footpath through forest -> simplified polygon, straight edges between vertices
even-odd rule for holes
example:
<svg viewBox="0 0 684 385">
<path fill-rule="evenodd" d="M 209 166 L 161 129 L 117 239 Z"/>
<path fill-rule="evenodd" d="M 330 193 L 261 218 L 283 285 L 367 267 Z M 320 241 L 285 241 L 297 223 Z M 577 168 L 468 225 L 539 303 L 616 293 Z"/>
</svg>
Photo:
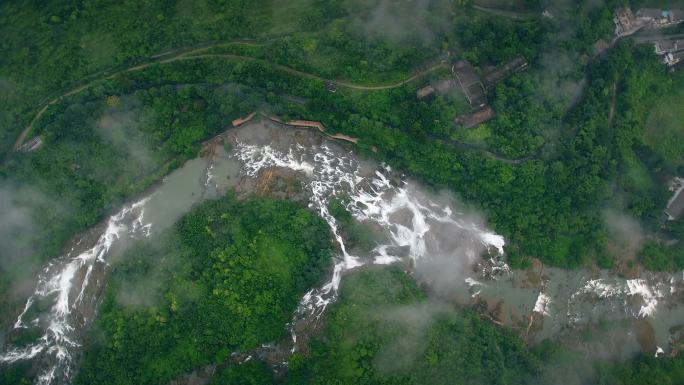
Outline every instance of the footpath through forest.
<svg viewBox="0 0 684 385">
<path fill-rule="evenodd" d="M 229 60 L 239 60 L 264 64 L 280 70 L 289 74 L 317 80 L 332 84 L 336 86 L 361 91 L 377 91 L 397 88 L 423 77 L 437 70 L 450 68 L 448 63 L 440 62 L 415 73 L 407 78 L 390 84 L 370 85 L 357 84 L 345 81 L 329 79 L 315 74 L 306 72 L 278 63 L 273 63 L 267 60 L 245 55 L 214 53 L 202 53 L 210 49 L 234 45 L 262 46 L 266 43 L 249 40 L 238 40 L 228 42 L 208 44 L 203 44 L 184 49 L 180 48 L 151 56 L 149 62 L 135 65 L 127 68 L 106 70 L 83 78 L 84 83 L 77 87 L 65 92 L 46 101 L 23 130 L 14 144 L 14 149 L 18 150 L 25 141 L 37 121 L 42 117 L 49 107 L 70 96 L 86 90 L 101 81 L 111 79 L 123 74 L 140 71 L 158 65 L 182 61 L 197 60 L 208 58 L 221 58 Z M 476 151 L 487 157 L 509 164 L 519 164 L 534 158 L 537 154 L 517 159 L 510 159 L 475 145 L 439 138 L 433 138 L 463 150 Z"/>
<path fill-rule="evenodd" d="M 257 46 L 265 44 L 254 41 L 239 40 L 224 43 L 196 46 L 188 50 L 179 49 L 156 55 L 150 57 L 152 61 L 112 72 L 112 70 L 103 71 L 98 73 L 99 77 L 88 76 L 84 78 L 87 82 L 75 88 L 61 94 L 45 102 L 21 133 L 15 142 L 14 149 L 16 150 L 24 143 L 34 124 L 38 121 L 51 105 L 55 104 L 65 98 L 83 91 L 91 87 L 98 82 L 111 79 L 122 74 L 140 71 L 156 65 L 207 58 L 220 58 L 253 62 L 265 64 L 283 71 L 287 73 L 330 83 L 340 87 L 364 91 L 376 91 L 397 88 L 424 76 L 436 70 L 449 68 L 446 63 L 439 63 L 414 74 L 406 79 L 394 83 L 379 85 L 363 85 L 337 80 L 328 79 L 318 75 L 302 71 L 280 64 L 270 62 L 266 60 L 245 55 L 212 53 L 201 54 L 201 52 L 214 48 L 237 44 Z"/>
</svg>

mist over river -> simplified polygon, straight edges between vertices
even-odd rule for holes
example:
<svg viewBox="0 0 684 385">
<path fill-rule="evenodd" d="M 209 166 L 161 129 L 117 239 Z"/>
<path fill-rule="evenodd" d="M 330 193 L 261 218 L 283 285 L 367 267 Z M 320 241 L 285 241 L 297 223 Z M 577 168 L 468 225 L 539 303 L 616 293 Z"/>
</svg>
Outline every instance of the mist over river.
<svg viewBox="0 0 684 385">
<path fill-rule="evenodd" d="M 556 337 L 573 348 L 596 356 L 625 358 L 640 350 L 655 354 L 656 350 L 669 351 L 671 337 L 684 322 L 683 290 L 684 282 L 681 274 L 674 275 L 645 273 L 637 279 L 620 279 L 604 271 L 568 271 L 537 266 L 527 271 L 511 271 L 504 261 L 504 238 L 488 229 L 483 217 L 446 194 L 436 194 L 384 165 L 358 158 L 349 150 L 311 130 L 287 128 L 266 120 L 232 129 L 206 143 L 200 156 L 169 175 L 143 197 L 125 206 L 96 229 L 97 236 L 84 236 L 73 248 L 44 267 L 37 279 L 34 292 L 8 332 L 15 333 L 23 329 L 40 329 L 40 338 L 24 346 L 2 346 L 0 361 L 6 364 L 31 359 L 39 369 L 38 385 L 69 383 L 75 371 L 82 336 L 95 316 L 110 265 L 125 247 L 138 239 L 154 236 L 170 226 L 196 203 L 219 196 L 229 189 L 236 189 L 238 196 L 261 193 L 304 202 L 328 223 L 338 247 L 328 281 L 310 290 L 302 299 L 290 326 L 292 351 L 298 349 L 295 322 L 304 319 L 314 323 L 335 299 L 345 272 L 363 265 L 380 264 L 401 264 L 438 298 L 473 306 L 496 323 L 517 329 L 530 342 Z M 328 207 L 334 199 L 339 200 L 357 221 L 378 233 L 373 250 L 349 250 Z M 302 187 L 295 191 L 264 190 L 264 184 L 275 173 L 290 173 Z M 588 330 L 593 332 L 592 338 L 580 339 Z"/>
</svg>

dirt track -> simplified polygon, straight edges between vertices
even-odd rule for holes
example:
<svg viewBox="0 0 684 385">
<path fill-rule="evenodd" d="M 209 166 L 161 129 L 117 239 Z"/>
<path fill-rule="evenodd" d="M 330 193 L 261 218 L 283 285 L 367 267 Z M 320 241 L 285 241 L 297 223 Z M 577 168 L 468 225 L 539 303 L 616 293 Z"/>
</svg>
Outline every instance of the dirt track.
<svg viewBox="0 0 684 385">
<path fill-rule="evenodd" d="M 78 93 L 91 87 L 99 81 L 111 79 L 122 74 L 139 71 L 157 65 L 180 61 L 197 60 L 208 58 L 222 58 L 228 60 L 239 60 L 265 64 L 293 75 L 332 83 L 337 86 L 362 91 L 376 91 L 397 88 L 411 82 L 439 69 L 449 69 L 448 64 L 444 63 L 435 64 L 399 82 L 381 85 L 364 85 L 329 79 L 310 73 L 305 72 L 280 64 L 270 62 L 266 60 L 243 55 L 202 53 L 210 49 L 234 44 L 253 45 L 261 45 L 262 43 L 243 41 L 236 41 L 217 44 L 209 44 L 184 50 L 179 49 L 153 56 L 154 60 L 116 71 L 111 71 L 100 72 L 101 77 L 89 78 L 87 83 L 81 85 L 47 101 L 36 114 L 28 125 L 22 132 L 15 143 L 14 150 L 18 149 L 23 143 L 34 125 L 51 105 L 55 104 L 64 98 Z M 518 159 L 510 159 L 480 147 L 443 138 L 434 138 L 445 143 L 451 144 L 460 149 L 479 152 L 485 156 L 509 164 L 519 164 L 533 159 L 536 154 Z"/>
<path fill-rule="evenodd" d="M 102 76 L 95 78 L 85 78 L 90 80 L 86 83 L 49 100 L 45 103 L 32 119 L 28 126 L 21 133 L 13 146 L 16 151 L 26 139 L 36 121 L 44 114 L 48 107 L 58 102 L 64 98 L 73 95 L 89 88 L 99 81 L 111 79 L 122 74 L 144 70 L 152 66 L 180 61 L 194 60 L 206 58 L 222 58 L 232 60 L 238 60 L 254 62 L 265 64 L 294 75 L 329 82 L 340 87 L 364 91 L 375 91 L 396 88 L 415 80 L 441 68 L 448 68 L 447 64 L 443 63 L 434 65 L 413 75 L 408 78 L 398 82 L 384 85 L 361 85 L 337 80 L 327 79 L 317 75 L 305 72 L 280 64 L 272 63 L 266 60 L 248 56 L 229 54 L 202 54 L 201 52 L 214 48 L 237 44 L 254 46 L 264 44 L 255 42 L 237 41 L 207 45 L 186 50 L 175 50 L 153 56 L 153 60 L 147 63 L 140 64 L 113 72 L 109 71 L 102 72 Z"/>
<path fill-rule="evenodd" d="M 505 10 L 501 9 L 491 8 L 475 5 L 473 5 L 473 8 L 478 11 L 502 17 L 507 18 L 513 20 L 520 21 L 532 19 L 536 18 L 540 16 L 537 12 L 521 12 Z"/>
</svg>

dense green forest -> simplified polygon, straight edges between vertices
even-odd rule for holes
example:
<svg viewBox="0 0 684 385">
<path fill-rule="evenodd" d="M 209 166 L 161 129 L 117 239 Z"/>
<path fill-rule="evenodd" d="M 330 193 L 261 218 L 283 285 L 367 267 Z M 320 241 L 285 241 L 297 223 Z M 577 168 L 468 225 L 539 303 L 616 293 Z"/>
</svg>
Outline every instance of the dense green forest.
<svg viewBox="0 0 684 385">
<path fill-rule="evenodd" d="M 345 277 L 339 299 L 326 315 L 323 331 L 315 335 L 307 352 L 297 352 L 289 358 L 286 374 L 276 376 L 265 363 L 256 359 L 223 367 L 210 379 L 210 385 L 323 384 L 423 384 L 427 382 L 439 384 L 554 384 L 562 378 L 569 383 L 592 383 L 606 385 L 679 384 L 684 378 L 680 357 L 655 359 L 651 356 L 640 356 L 627 363 L 615 363 L 607 361 L 590 361 L 555 344 L 546 342 L 529 350 L 515 333 L 496 327 L 473 312 L 427 298 L 413 279 L 397 268 L 371 268 L 361 270 Z"/>
<path fill-rule="evenodd" d="M 441 3 L 426 14 L 442 21 L 445 7 L 450 8 L 448 27 L 440 28 L 427 40 L 371 34 L 359 40 L 358 14 L 370 5 L 353 2 L 314 2 L 289 4 L 293 11 L 308 10 L 298 19 L 286 22 L 276 17 L 278 4 L 217 3 L 194 12 L 219 12 L 220 16 L 201 21 L 165 16 L 173 8 L 179 13 L 183 4 L 157 11 L 118 4 L 110 17 L 131 23 L 144 17 L 140 29 L 158 27 L 154 40 L 148 33 L 112 43 L 116 54 L 96 65 L 59 66 L 70 74 L 59 77 L 40 65 L 77 59 L 79 55 L 38 60 L 36 66 L 22 66 L 22 70 L 50 73 L 46 80 L 17 68 L 24 58 L 7 56 L 0 69 L 15 78 L 25 77 L 57 91 L 86 82 L 77 80 L 101 67 L 114 69 L 154 59 L 148 56 L 172 46 L 191 46 L 193 42 L 224 42 L 235 36 L 267 36 L 248 44 L 220 44 L 210 50 L 192 53 L 178 61 L 163 63 L 96 81 L 90 88 L 58 100 L 33 126 L 32 134 L 41 134 L 47 145 L 35 154 L 8 154 L 0 173 L 11 184 L 28 185 L 50 198 L 59 196 L 66 208 L 51 215 L 54 219 L 39 237 L 37 254 L 53 256 L 69 236 L 92 225 L 125 197 L 137 192 L 194 153 L 200 141 L 223 129 L 230 120 L 259 108 L 282 116 L 322 120 L 330 129 L 361 138 L 360 151 L 378 147 L 378 156 L 438 187 L 448 187 L 483 208 L 495 229 L 510 239 L 510 254 L 515 262 L 532 256 L 554 265 L 573 266 L 596 260 L 609 267 L 611 257 L 603 252 L 605 235 L 596 208 L 603 207 L 612 187 L 622 197 L 617 206 L 654 228 L 666 199 L 664 184 L 656 183 L 654 173 L 671 174 L 678 171 L 677 146 L 666 149 L 641 134 L 657 95 L 670 95 L 682 82 L 680 74 L 670 75 L 647 50 L 621 43 L 601 58 L 584 65 L 571 61 L 587 53 L 595 39 L 611 34 L 611 3 L 598 10 L 580 2 L 572 10 L 582 22 L 574 33 L 558 35 L 561 21 L 536 20 L 513 22 Z M 533 70 L 514 76 L 489 92 L 498 117 L 486 125 L 484 144 L 489 151 L 511 159 L 528 159 L 520 164 L 508 164 L 474 151 L 467 151 L 439 138 L 457 135 L 452 119 L 455 109 L 447 98 L 416 102 L 414 91 L 418 83 L 374 92 L 344 89 L 334 94 L 327 93 L 320 80 L 303 77 L 272 66 L 273 62 L 325 78 L 375 84 L 403 78 L 411 69 L 452 51 L 480 66 L 495 65 L 522 53 L 533 62 Z M 51 12 L 61 27 L 34 32 L 63 44 L 76 44 L 67 37 L 86 27 L 100 7 L 76 3 Z M 42 99 L 20 98 L 28 103 L 25 110 L 14 109 L 11 102 L 2 109 L 10 118 L 2 131 L 15 138 L 42 100 L 55 94 L 41 90 Z M 568 95 L 557 95 L 548 89 L 579 82 L 586 82 L 580 101 L 568 105 Z M 557 53 L 570 62 L 550 69 L 549 56 Z M 143 167 L 125 167 L 120 154 L 132 155 Z M 243 26 L 218 30 L 218 25 L 236 15 L 234 22 Z M 3 25 L 15 35 L 20 26 L 14 20 Z M 290 94 L 304 99 L 304 106 L 285 99 Z M 16 11 L 10 4 L 5 14 L 29 12 L 29 6 Z M 611 107 L 611 89 L 616 86 L 616 105 Z M 224 54 L 244 55 L 258 61 L 247 61 Z M 615 118 L 606 125 L 610 108 L 615 108 Z M 31 50 L 42 54 L 43 46 L 37 43 Z M 21 93 L 6 92 L 15 99 Z"/>
<path fill-rule="evenodd" d="M 645 47 L 633 47 L 626 43 L 617 45 L 608 55 L 589 65 L 584 95 L 565 117 L 555 138 L 549 138 L 539 154 L 522 163 L 511 164 L 487 157 L 476 151 L 464 151 L 433 136 L 449 130 L 449 121 L 442 120 L 442 104 L 416 103 L 412 85 L 372 93 L 349 90 L 328 94 L 320 80 L 296 77 L 262 62 L 244 62 L 216 57 L 200 58 L 156 66 L 100 83 L 97 87 L 69 98 L 69 109 L 62 111 L 67 101 L 51 107 L 36 125 L 36 131 L 45 134 L 46 149 L 30 155 L 16 154 L 9 179 L 33 173 L 40 182 L 65 174 L 82 174 L 71 169 L 73 164 L 88 163 L 88 159 L 53 161 L 65 157 L 64 152 L 50 153 L 60 139 L 54 132 L 66 131 L 58 117 L 68 114 L 70 120 L 92 121 L 98 119 L 77 106 L 91 103 L 101 109 L 112 94 L 125 101 L 131 92 L 152 128 L 145 135 L 157 147 L 156 156 L 167 154 L 166 159 L 182 159 L 195 151 L 200 138 L 225 127 L 225 121 L 258 106 L 261 99 L 270 103 L 263 108 L 286 119 L 293 117 L 320 120 L 333 130 L 361 138 L 358 150 L 369 152 L 371 145 L 378 148 L 377 157 L 410 172 L 437 187 L 448 187 L 483 208 L 495 229 L 510 239 L 509 254 L 514 262 L 531 255 L 558 266 L 577 266 L 595 258 L 609 267 L 611 256 L 603 254 L 605 233 L 598 208 L 612 205 L 631 214 L 648 226 L 656 227 L 667 198 L 666 186 L 646 171 L 649 167 L 665 175 L 678 172 L 674 164 L 642 141 L 641 137 L 651 101 L 639 95 L 653 92 L 667 94 L 681 78 L 672 79 Z M 91 192 L 103 202 L 100 208 L 90 208 L 95 199 L 75 197 L 78 211 L 96 218 L 111 201 L 101 196 L 117 196 L 110 185 L 98 192 L 96 183 Z M 498 98 L 505 98 L 507 90 L 529 81 L 520 74 L 497 88 Z M 30 166 L 43 155 L 50 158 L 49 165 L 61 168 L 53 173 L 37 170 Z M 304 105 L 288 101 L 282 94 L 296 95 L 308 101 Z M 615 118 L 609 123 L 613 87 L 615 91 Z M 177 90 L 167 85 L 170 81 L 190 85 Z M 607 203 L 611 193 L 618 193 L 622 199 Z M 219 85 L 239 83 L 241 87 L 224 89 Z M 100 136 L 94 138 L 106 147 L 108 138 Z M 74 135 L 93 135 L 90 131 L 74 131 Z M 97 182 L 93 176 L 86 176 L 88 184 Z M 231 97 L 241 99 L 239 104 L 230 104 Z M 198 127 L 191 131 L 180 129 L 187 126 Z M 531 139 L 535 145 L 540 145 L 540 139 Z M 144 85 L 146 90 L 132 91 Z"/>
<path fill-rule="evenodd" d="M 445 384 L 459 383 L 468 384 L 527 384 L 539 373 L 540 359 L 525 348 L 518 336 L 509 331 L 499 330 L 492 324 L 480 319 L 471 311 L 458 311 L 449 305 L 432 302 L 425 297 L 414 280 L 399 269 L 382 268 L 361 271 L 350 276 L 344 282 L 339 301 L 327 316 L 326 329 L 322 336 L 312 342 L 308 358 L 295 354 L 290 360 L 287 384 L 422 384 L 426 383 Z"/>
<path fill-rule="evenodd" d="M 114 267 L 98 319 L 85 342 L 87 348 L 75 384 L 159 384 L 206 364 L 223 362 L 236 349 L 249 350 L 262 344 L 277 341 L 285 335 L 285 324 L 290 321 L 299 300 L 306 290 L 320 282 L 330 263 L 332 244 L 328 225 L 313 213 L 288 202 L 264 199 L 237 200 L 231 193 L 219 200 L 201 204 L 188 214 L 171 230 L 159 238 L 143 242 L 125 253 Z"/>
<path fill-rule="evenodd" d="M 484 212 L 489 225 L 506 238 L 509 263 L 520 268 L 534 258 L 559 267 L 615 267 L 623 256 L 611 252 L 612 237 L 602 213 L 609 208 L 636 220 L 649 237 L 632 262 L 660 272 L 684 268 L 683 249 L 667 241 L 684 237 L 682 220 L 661 225 L 662 210 L 668 200 L 667 180 L 684 172 L 683 71 L 668 73 L 650 46 L 620 39 L 603 55 L 594 55 L 594 42 L 611 39 L 613 10 L 624 1 L 582 1 L 550 5 L 554 18 L 542 18 L 540 1 L 506 2 L 505 9 L 525 8 L 533 17 L 512 20 L 475 9 L 472 1 L 410 1 L 390 18 L 378 10 L 383 1 L 271 0 L 131 1 L 73 0 L 65 1 L 5 1 L 0 6 L 0 207 L 13 206 L 25 225 L 0 237 L 6 245 L 0 252 L 0 325 L 14 319 L 25 298 L 16 294 L 18 282 L 33 276 L 44 262 L 58 255 L 70 239 L 99 223 L 109 213 L 199 152 L 200 143 L 228 127 L 231 120 L 257 110 L 282 117 L 322 121 L 329 130 L 360 138 L 353 150 L 387 163 L 436 189 L 448 189 Z M 157 383 L 205 363 L 220 361 L 236 347 L 246 348 L 278 338 L 299 294 L 317 280 L 329 250 L 327 228 L 309 213 L 283 202 L 237 201 L 230 197 L 202 206 L 162 238 L 164 247 L 152 242 L 134 247 L 115 269 L 77 383 Z M 286 383 L 415 383 L 451 370 L 465 378 L 492 383 L 528 383 L 543 365 L 543 354 L 525 349 L 517 338 L 490 325 L 466 311 L 440 308 L 424 331 L 424 353 L 392 377 L 377 369 L 375 360 L 402 327 L 365 315 L 363 310 L 381 306 L 430 306 L 413 282 L 397 272 L 362 272 L 349 280 L 373 293 L 366 298 L 349 284 L 308 355 L 294 355 Z M 470 59 L 480 74 L 520 54 L 530 62 L 530 68 L 487 90 L 488 100 L 497 112 L 495 119 L 468 131 L 454 124 L 453 116 L 469 109 L 460 93 L 417 100 L 416 88 L 448 76 L 448 68 L 426 71 L 445 60 Z M 643 357 L 632 363 L 603 366 L 599 371 L 604 384 L 668 383 L 681 383 L 681 358 L 659 360 Z M 117 301 L 117 292 L 150 274 L 158 274 L 160 282 L 150 303 L 124 305 Z M 270 371 L 260 363 L 225 368 L 214 383 L 258 383 L 271 381 Z M 39 134 L 45 144 L 31 154 L 12 150 L 16 138 L 28 127 L 29 138 Z M 274 304 L 266 313 L 260 305 L 224 294 L 233 291 Z M 347 232 L 353 243 L 371 245 L 368 235 L 350 225 Z M 262 266 L 271 254 L 283 257 L 278 266 L 293 275 L 273 274 L 273 266 Z M 291 224 L 286 214 L 301 219 L 301 232 L 284 232 Z M 374 279 L 403 288 L 397 292 L 381 291 Z M 335 203 L 331 209 L 347 223 L 351 220 Z M 235 270 L 219 271 L 228 261 L 240 261 Z M 326 80 L 339 81 L 335 94 L 326 89 Z M 478 365 L 467 366 L 469 354 L 480 358 Z M 245 287 L 231 283 L 235 275 L 246 281 Z M 416 81 L 396 84 L 416 73 Z M 362 87 L 384 85 L 388 88 L 369 90 Z M 4 382 L 15 374 L 3 370 Z M 154 262 L 164 256 L 169 265 Z M 641 6 L 658 2 L 634 2 Z"/>
</svg>

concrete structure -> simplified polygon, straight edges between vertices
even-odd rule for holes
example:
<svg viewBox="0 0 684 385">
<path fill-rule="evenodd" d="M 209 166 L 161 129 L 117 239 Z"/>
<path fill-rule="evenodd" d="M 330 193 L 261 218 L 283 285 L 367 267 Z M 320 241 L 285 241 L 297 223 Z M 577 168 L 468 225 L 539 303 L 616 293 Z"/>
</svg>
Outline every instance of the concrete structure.
<svg viewBox="0 0 684 385">
<path fill-rule="evenodd" d="M 684 51 L 680 51 L 678 52 L 665 54 L 663 58 L 663 63 L 669 65 L 667 66 L 673 67 L 684 61 Z"/>
<path fill-rule="evenodd" d="M 236 127 L 241 125 L 251 120 L 255 116 L 256 112 L 252 112 L 244 118 L 240 118 L 236 119 L 231 122 L 233 127 Z"/>
<path fill-rule="evenodd" d="M 677 9 L 670 10 L 666 9 L 648 8 L 639 9 L 635 14 L 628 8 L 618 8 L 615 12 L 614 20 L 615 28 L 615 36 L 618 37 L 630 35 L 643 28 L 652 29 L 664 28 L 678 24 L 684 21 L 684 11 Z"/>
<path fill-rule="evenodd" d="M 461 125 L 466 128 L 471 128 L 476 126 L 495 117 L 495 112 L 488 104 L 482 108 L 470 113 L 457 116 L 454 120 L 455 123 Z"/>
<path fill-rule="evenodd" d="M 428 97 L 434 94 L 435 90 L 435 88 L 431 85 L 427 85 L 417 90 L 417 98 L 419 99 L 423 99 Z"/>
<path fill-rule="evenodd" d="M 667 220 L 674 220 L 678 218 L 684 211 L 684 179 L 680 178 L 676 178 L 673 182 L 671 190 L 674 190 L 674 194 L 671 199 L 670 199 L 666 208 L 664 211 Z"/>
<path fill-rule="evenodd" d="M 661 61 L 673 70 L 681 63 L 684 62 L 684 39 L 672 39 L 664 36 L 657 40 L 653 40 L 655 53 L 662 56 Z"/>
<path fill-rule="evenodd" d="M 616 9 L 613 21 L 615 26 L 615 35 L 617 37 L 630 35 L 634 33 L 640 29 L 644 27 L 643 22 L 637 20 L 630 8 L 620 8 Z"/>
<path fill-rule="evenodd" d="M 20 147 L 19 146 L 18 150 L 26 152 L 32 152 L 40 148 L 43 144 L 41 136 L 36 136 Z"/>
<path fill-rule="evenodd" d="M 645 8 L 637 10 L 636 14 L 636 18 L 644 24 L 648 28 L 662 28 L 678 24 L 684 20 L 684 13 L 680 10 L 673 10 L 650 8 Z"/>
<path fill-rule="evenodd" d="M 448 78 L 450 79 L 442 79 L 436 82 L 433 86 L 434 89 L 437 94 L 446 94 L 452 90 L 454 88 L 458 86 L 458 84 L 456 80 L 452 78 Z"/>
<path fill-rule="evenodd" d="M 496 115 L 492 107 L 488 105 L 485 93 L 485 86 L 469 61 L 458 61 L 452 67 L 452 71 L 463 91 L 472 109 L 472 112 L 455 117 L 454 122 L 466 128 L 471 128 L 491 119 Z M 485 75 L 484 79 L 484 83 L 488 89 L 491 88 L 513 73 L 525 70 L 528 66 L 527 60 L 521 56 L 517 56 L 508 62 L 496 68 Z"/>
<path fill-rule="evenodd" d="M 684 50 L 684 40 L 672 39 L 670 40 L 661 40 L 655 42 L 655 53 L 659 55 L 663 55 L 669 53 L 675 52 L 680 50 Z"/>
<path fill-rule="evenodd" d="M 333 135 L 326 133 L 326 128 L 321 122 L 304 120 L 291 120 L 284 123 L 288 125 L 297 127 L 314 128 L 325 135 L 333 139 L 341 140 L 349 142 L 356 144 L 360 140 L 357 138 L 351 137 L 347 135 L 339 133 Z"/>
<path fill-rule="evenodd" d="M 263 112 L 259 112 L 260 115 L 268 119 L 277 123 L 284 124 L 284 122 L 279 118 L 278 117 L 269 115 Z"/>
<path fill-rule="evenodd" d="M 350 136 L 338 133 L 339 134 L 330 135 L 331 138 L 345 141 L 350 142 L 356 144 L 358 143 L 359 139 L 354 137 L 350 137 Z"/>
<path fill-rule="evenodd" d="M 452 72 L 457 79 L 468 101 L 472 108 L 480 108 L 485 106 L 486 102 L 484 87 L 479 76 L 470 62 L 462 60 L 455 63 L 452 67 Z"/>
<path fill-rule="evenodd" d="M 319 130 L 320 132 L 324 133 L 326 130 L 325 126 L 320 122 L 315 121 L 299 120 L 290 120 L 285 123 L 285 124 L 297 127 L 302 127 L 315 128 Z"/>
<path fill-rule="evenodd" d="M 498 67 L 494 70 L 485 75 L 485 83 L 488 88 L 498 83 L 507 77 L 514 73 L 525 70 L 528 66 L 528 63 L 524 57 L 520 56 L 517 56 L 505 64 Z"/>
<path fill-rule="evenodd" d="M 436 81 L 432 84 L 428 84 L 417 90 L 417 99 L 424 99 L 434 95 L 435 94 L 439 94 L 441 95 L 446 94 L 458 85 L 456 80 L 450 78 L 448 79 L 441 79 Z"/>
<path fill-rule="evenodd" d="M 451 69 L 453 74 L 461 88 L 472 109 L 470 113 L 460 115 L 454 118 L 454 122 L 466 128 L 471 128 L 491 119 L 496 115 L 492 107 L 488 105 L 485 92 L 485 86 L 478 75 L 470 62 L 462 60 L 453 64 Z M 525 70 L 528 66 L 527 60 L 521 56 L 517 56 L 508 62 L 496 68 L 485 75 L 484 79 L 487 89 L 492 87 L 514 73 Z M 434 85 L 433 90 L 441 93 L 447 91 L 456 85 L 454 82 L 443 82 Z"/>
</svg>

